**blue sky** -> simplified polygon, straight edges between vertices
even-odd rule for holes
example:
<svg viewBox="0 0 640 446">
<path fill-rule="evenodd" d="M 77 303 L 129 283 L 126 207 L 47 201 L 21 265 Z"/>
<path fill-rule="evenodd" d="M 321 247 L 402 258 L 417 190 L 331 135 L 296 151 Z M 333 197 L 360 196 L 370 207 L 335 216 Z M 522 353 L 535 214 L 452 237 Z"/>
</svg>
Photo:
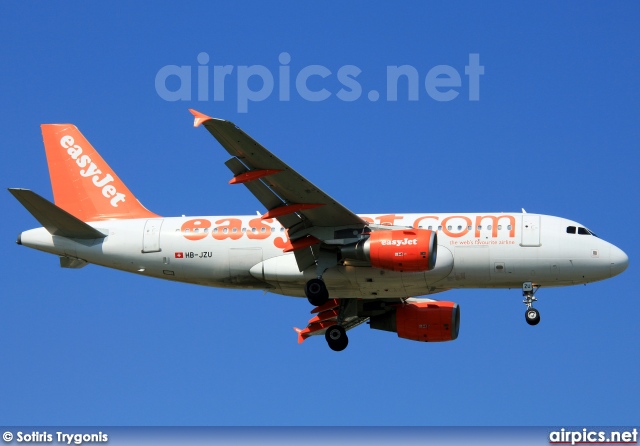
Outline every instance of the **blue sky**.
<svg viewBox="0 0 640 446">
<path fill-rule="evenodd" d="M 230 187 L 223 149 L 202 129 L 193 129 L 188 108 L 229 119 L 347 207 L 360 213 L 529 211 L 577 220 L 629 254 L 630 269 L 614 279 L 585 286 L 540 290 L 538 306 L 543 319 L 535 329 L 525 324 L 520 290 L 454 290 L 441 297 L 461 304 L 462 324 L 458 341 L 424 345 L 363 327 L 351 331 L 349 349 L 337 355 L 318 337 L 298 345 L 292 327 L 305 325 L 310 307 L 306 300 L 248 291 L 229 291 L 155 280 L 92 266 L 77 271 L 60 269 L 56 257 L 15 245 L 16 234 L 38 224 L 8 193 L 1 194 L 3 291 L 0 300 L 0 423 L 13 425 L 637 425 L 640 401 L 638 299 L 634 280 L 638 273 L 638 143 L 640 139 L 640 9 L 636 3 L 550 2 L 523 5 L 467 2 L 349 3 L 330 2 L 319 5 L 216 2 L 187 6 L 165 3 L 0 3 L 0 94 L 3 110 L 0 165 L 3 187 L 26 187 L 52 198 L 39 124 L 75 123 L 143 203 L 159 215 L 252 214 L 263 207 L 243 188 Z M 239 67 L 260 65 L 273 74 L 277 86 L 282 52 L 288 53 L 292 80 L 305 66 L 322 65 L 333 74 L 308 80 L 310 89 L 326 88 L 331 97 L 317 103 L 303 99 L 292 82 L 290 101 L 280 101 L 277 88 L 265 100 L 250 102 L 246 113 L 238 113 Z M 197 55 L 207 53 L 210 77 L 216 66 L 233 65 L 222 101 L 207 100 L 197 101 Z M 192 66 L 191 100 L 167 101 L 156 90 L 156 74 L 167 65 Z M 450 101 L 435 101 L 423 87 L 428 71 L 443 64 L 460 73 L 459 95 Z M 407 86 L 401 83 L 397 101 L 386 100 L 386 68 L 410 64 L 420 74 L 418 101 L 407 101 Z M 339 100 L 337 71 L 347 65 L 358 67 L 362 95 L 352 102 Z M 469 77 L 463 73 L 471 53 L 480 55 L 479 101 L 469 101 Z M 257 92 L 263 84 L 255 77 L 247 85 Z M 165 85 L 174 90 L 181 86 L 174 76 Z M 374 89 L 382 95 L 372 102 L 367 93 Z"/>
</svg>

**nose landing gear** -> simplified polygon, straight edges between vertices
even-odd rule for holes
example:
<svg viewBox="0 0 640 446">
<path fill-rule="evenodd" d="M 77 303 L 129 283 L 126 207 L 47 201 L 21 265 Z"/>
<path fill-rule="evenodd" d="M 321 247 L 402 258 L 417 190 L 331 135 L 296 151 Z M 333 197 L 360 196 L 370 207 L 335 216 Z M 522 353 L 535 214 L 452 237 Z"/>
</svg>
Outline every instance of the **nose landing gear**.
<svg viewBox="0 0 640 446">
<path fill-rule="evenodd" d="M 539 323 L 540 319 L 540 315 L 538 310 L 532 307 L 526 310 L 525 317 L 526 320 L 529 325 L 536 325 Z"/>
<path fill-rule="evenodd" d="M 539 289 L 539 286 L 535 286 L 530 282 L 525 282 L 522 287 L 523 291 L 523 295 L 525 298 L 522 302 L 526 304 L 527 308 L 525 314 L 525 318 L 526 322 L 530 325 L 537 325 L 540 321 L 540 314 L 538 310 L 533 307 L 533 302 L 538 301 L 534 296 L 535 292 Z"/>
</svg>

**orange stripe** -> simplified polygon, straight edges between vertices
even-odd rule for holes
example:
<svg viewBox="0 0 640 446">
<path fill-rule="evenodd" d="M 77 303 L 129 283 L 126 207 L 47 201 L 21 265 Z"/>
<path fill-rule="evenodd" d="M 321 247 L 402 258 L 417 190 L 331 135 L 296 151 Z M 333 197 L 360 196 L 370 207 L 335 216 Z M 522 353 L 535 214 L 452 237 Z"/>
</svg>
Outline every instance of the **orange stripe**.
<svg viewBox="0 0 640 446">
<path fill-rule="evenodd" d="M 306 248 L 320 243 L 320 240 L 312 236 L 307 236 L 307 237 L 295 240 L 290 242 L 288 246 L 283 249 L 283 252 L 289 252 L 300 249 Z"/>
<path fill-rule="evenodd" d="M 272 170 L 256 170 L 247 172 L 234 176 L 229 182 L 229 184 L 240 184 L 256 180 L 263 177 L 277 173 L 282 172 L 282 170 L 270 169 Z"/>
<path fill-rule="evenodd" d="M 337 299 L 332 299 L 327 302 L 321 306 L 317 307 L 314 308 L 311 312 L 311 314 L 319 313 L 327 310 L 335 308 L 339 306 L 339 300 Z"/>
<path fill-rule="evenodd" d="M 304 210 L 316 208 L 325 205 L 323 204 L 292 204 L 278 207 L 270 210 L 261 217 L 263 219 L 270 218 L 274 218 Z"/>
<path fill-rule="evenodd" d="M 326 321 L 332 319 L 337 318 L 338 314 L 338 312 L 335 308 L 331 310 L 323 311 L 309 321 L 309 323 L 312 323 Z"/>
</svg>

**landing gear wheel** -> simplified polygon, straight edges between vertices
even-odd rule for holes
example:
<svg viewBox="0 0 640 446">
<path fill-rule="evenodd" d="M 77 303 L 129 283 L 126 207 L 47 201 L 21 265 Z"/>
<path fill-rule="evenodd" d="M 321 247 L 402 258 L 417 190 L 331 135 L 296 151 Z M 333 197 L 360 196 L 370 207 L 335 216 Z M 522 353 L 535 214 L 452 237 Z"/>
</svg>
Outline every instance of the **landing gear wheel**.
<svg viewBox="0 0 640 446">
<path fill-rule="evenodd" d="M 311 304 L 315 306 L 320 306 L 327 302 L 329 297 L 328 291 L 324 282 L 320 279 L 311 279 L 306 283 L 305 288 L 305 294 Z"/>
<path fill-rule="evenodd" d="M 537 325 L 540 321 L 540 314 L 538 310 L 532 307 L 526 310 L 525 315 L 526 322 L 530 325 Z"/>
<path fill-rule="evenodd" d="M 325 337 L 327 341 L 330 348 L 334 351 L 342 351 L 347 347 L 348 343 L 348 338 L 346 332 L 342 326 L 338 325 L 333 325 L 327 329 L 325 333 Z"/>
</svg>

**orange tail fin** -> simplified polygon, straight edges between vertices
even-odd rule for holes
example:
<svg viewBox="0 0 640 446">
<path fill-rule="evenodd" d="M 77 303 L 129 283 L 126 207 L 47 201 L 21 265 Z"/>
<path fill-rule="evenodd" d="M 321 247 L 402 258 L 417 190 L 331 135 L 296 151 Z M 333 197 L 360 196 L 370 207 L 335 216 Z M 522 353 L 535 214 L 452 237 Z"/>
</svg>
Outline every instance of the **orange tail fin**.
<svg viewBox="0 0 640 446">
<path fill-rule="evenodd" d="M 152 218 L 158 216 L 144 208 L 131 192 L 76 127 L 70 124 L 43 124 L 41 127 L 49 169 L 55 204 L 66 211 L 83 221 L 94 221 L 115 219 Z"/>
</svg>

